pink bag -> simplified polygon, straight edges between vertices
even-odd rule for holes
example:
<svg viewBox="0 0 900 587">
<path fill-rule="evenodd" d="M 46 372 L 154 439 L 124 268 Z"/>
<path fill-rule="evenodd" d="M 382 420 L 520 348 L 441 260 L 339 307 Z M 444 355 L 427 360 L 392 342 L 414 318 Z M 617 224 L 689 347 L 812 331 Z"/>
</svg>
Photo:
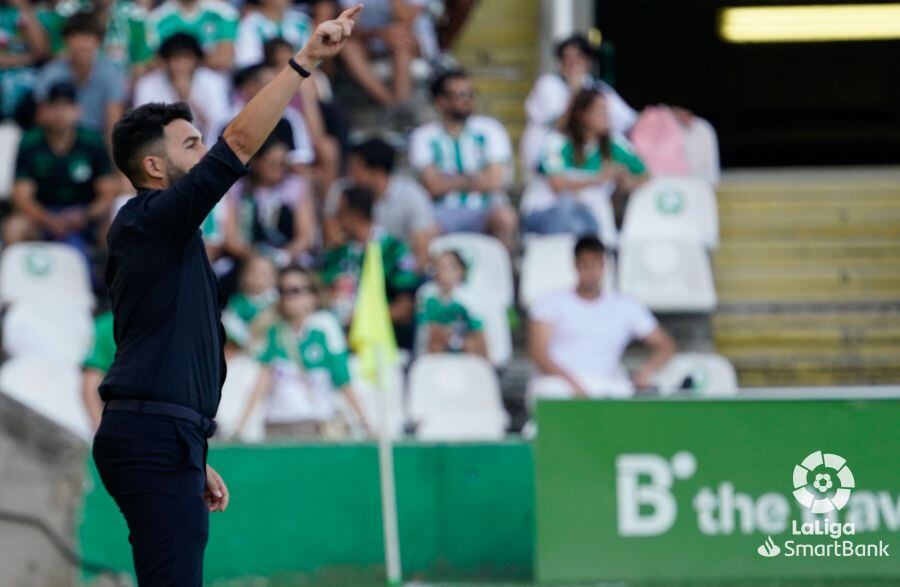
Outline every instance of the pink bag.
<svg viewBox="0 0 900 587">
<path fill-rule="evenodd" d="M 669 106 L 649 106 L 642 111 L 631 133 L 631 140 L 637 153 L 647 166 L 652 175 L 669 176 L 690 175 L 691 169 L 685 154 L 685 140 L 683 130 Z"/>
</svg>

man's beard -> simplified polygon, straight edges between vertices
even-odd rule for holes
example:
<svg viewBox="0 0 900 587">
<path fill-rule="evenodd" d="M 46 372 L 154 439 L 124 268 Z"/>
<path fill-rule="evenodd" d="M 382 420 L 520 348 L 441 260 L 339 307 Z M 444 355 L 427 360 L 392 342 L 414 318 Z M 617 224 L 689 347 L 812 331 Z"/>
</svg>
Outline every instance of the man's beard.
<svg viewBox="0 0 900 587">
<path fill-rule="evenodd" d="M 167 157 L 165 158 L 166 164 L 166 178 L 168 186 L 173 185 L 178 180 L 187 174 L 187 170 L 182 169 L 175 165 L 173 161 Z"/>
</svg>

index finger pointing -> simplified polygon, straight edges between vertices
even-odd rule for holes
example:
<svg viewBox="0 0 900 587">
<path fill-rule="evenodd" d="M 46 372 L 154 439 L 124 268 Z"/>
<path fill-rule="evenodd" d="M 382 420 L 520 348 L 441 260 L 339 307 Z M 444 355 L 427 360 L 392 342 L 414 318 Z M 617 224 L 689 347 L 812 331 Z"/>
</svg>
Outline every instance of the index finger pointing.
<svg viewBox="0 0 900 587">
<path fill-rule="evenodd" d="M 353 20 L 355 21 L 360 12 L 363 10 L 363 4 L 360 3 L 353 7 L 347 9 L 340 14 L 337 20 Z"/>
</svg>

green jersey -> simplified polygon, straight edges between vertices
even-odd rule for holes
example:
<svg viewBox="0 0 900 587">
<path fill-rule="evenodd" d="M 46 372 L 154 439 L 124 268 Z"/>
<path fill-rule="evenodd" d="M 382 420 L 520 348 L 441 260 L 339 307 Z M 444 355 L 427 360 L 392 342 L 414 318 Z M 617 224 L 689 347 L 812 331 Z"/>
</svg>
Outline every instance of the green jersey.
<svg viewBox="0 0 900 587">
<path fill-rule="evenodd" d="M 276 301 L 277 293 L 273 290 L 256 296 L 252 296 L 239 292 L 231 296 L 222 314 L 222 321 L 227 337 L 240 346 L 245 347 L 250 343 L 250 325 L 259 314 L 270 307 Z"/>
<path fill-rule="evenodd" d="M 281 21 L 273 21 L 261 12 L 253 11 L 244 16 L 238 27 L 235 49 L 235 61 L 237 66 L 241 67 L 251 65 L 263 61 L 264 56 L 263 47 L 266 42 L 275 38 L 281 38 L 291 44 L 295 51 L 299 51 L 305 44 L 310 37 L 314 26 L 311 18 L 299 10 L 289 9 L 284 12 Z"/>
<path fill-rule="evenodd" d="M 112 167 L 102 139 L 99 135 L 86 129 L 78 129 L 76 139 L 68 152 L 61 154 L 55 153 L 48 144 L 45 132 L 39 128 L 28 130 L 22 137 L 16 160 L 15 171 L 15 179 L 26 179 L 36 182 L 36 200 L 43 205 L 51 207 L 63 207 L 73 205 L 86 205 L 95 200 L 94 181 L 103 176 L 112 173 Z"/>
<path fill-rule="evenodd" d="M 103 54 L 126 72 L 134 65 L 145 63 L 153 56 L 148 44 L 145 23 L 148 14 L 142 7 L 129 1 L 116 1 L 110 6 L 105 27 L 106 31 L 102 47 Z M 53 9 L 43 10 L 38 13 L 38 18 L 47 31 L 51 50 L 54 55 L 60 53 L 63 48 L 62 29 L 67 19 L 75 13 L 93 10 L 90 0 L 63 0 Z"/>
<path fill-rule="evenodd" d="M 116 345 L 114 337 L 114 328 L 113 313 L 109 311 L 95 318 L 94 331 L 94 341 L 91 353 L 83 362 L 83 367 L 98 370 L 103 372 L 107 372 L 113 362 L 116 351 Z"/>
<path fill-rule="evenodd" d="M 293 332 L 290 326 L 280 321 L 270 327 L 266 334 L 263 349 L 257 359 L 272 369 L 273 381 L 266 410 L 268 422 L 289 422 L 301 420 L 326 420 L 331 418 L 334 412 L 334 392 L 350 383 L 349 356 L 346 341 L 341 326 L 333 315 L 325 311 L 318 311 L 308 317 L 299 332 Z"/>
<path fill-rule="evenodd" d="M 183 5 L 174 0 L 168 0 L 150 13 L 147 23 L 147 36 L 151 49 L 156 50 L 164 40 L 175 33 L 184 32 L 195 36 L 206 51 L 212 51 L 219 42 L 234 42 L 236 38 L 239 14 L 231 5 L 219 0 L 200 0 L 189 13 Z"/>
<path fill-rule="evenodd" d="M 430 282 L 421 287 L 417 294 L 417 323 L 419 327 L 419 333 L 420 353 L 427 339 L 428 328 L 432 325 L 438 325 L 449 328 L 452 334 L 451 339 L 451 345 L 458 345 L 451 350 L 459 350 L 464 339 L 471 334 L 483 330 L 483 322 L 476 309 L 477 303 L 471 292 L 464 287 L 458 287 L 452 290 L 449 295 L 443 295 L 436 282 Z"/>
<path fill-rule="evenodd" d="M 11 67 L 0 69 L 0 117 L 12 116 L 20 102 L 32 89 L 36 80 L 36 69 L 32 67 Z M 21 13 L 18 8 L 7 5 L 0 5 L 0 54 L 11 55 L 19 55 L 26 54 L 29 48 L 22 30 Z"/>
<path fill-rule="evenodd" d="M 574 145 L 570 139 L 561 133 L 553 132 L 545 140 L 541 161 L 541 171 L 547 175 L 569 174 L 576 175 L 596 175 L 601 172 L 604 162 L 598 143 L 594 140 L 585 145 L 583 156 L 580 161 L 576 161 Z M 610 158 L 612 162 L 621 164 L 634 174 L 639 175 L 646 172 L 646 166 L 626 142 L 613 139 L 610 151 Z"/>
<path fill-rule="evenodd" d="M 326 251 L 320 271 L 320 277 L 331 292 L 331 305 L 343 325 L 349 325 L 353 312 L 366 249 L 366 243 L 353 241 Z M 419 277 L 416 271 L 416 260 L 407 245 L 402 241 L 391 235 L 379 230 L 375 237 L 379 239 L 383 257 L 384 276 L 388 299 L 392 300 L 400 293 L 414 291 L 419 283 Z"/>
</svg>

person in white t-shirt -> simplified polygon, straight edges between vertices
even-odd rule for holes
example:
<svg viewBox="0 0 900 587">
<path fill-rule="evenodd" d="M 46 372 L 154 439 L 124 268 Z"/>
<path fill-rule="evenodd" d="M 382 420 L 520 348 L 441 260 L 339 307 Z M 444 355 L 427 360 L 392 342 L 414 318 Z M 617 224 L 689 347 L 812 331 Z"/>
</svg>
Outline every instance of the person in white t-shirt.
<svg viewBox="0 0 900 587">
<path fill-rule="evenodd" d="M 574 290 L 566 290 L 551 294 L 534 305 L 530 318 L 528 348 L 538 372 L 529 383 L 530 397 L 631 397 L 636 389 L 649 389 L 653 374 L 668 361 L 677 350 L 675 342 L 659 324 L 649 310 L 636 300 L 626 295 L 602 289 L 605 250 L 600 240 L 593 236 L 584 236 L 575 245 L 575 263 L 579 281 Z M 652 352 L 630 381 L 620 362 L 627 345 L 634 340 L 642 341 Z"/>
<path fill-rule="evenodd" d="M 229 112 L 230 81 L 219 72 L 203 66 L 204 52 L 198 40 L 188 33 L 176 33 L 165 40 L 158 51 L 164 67 L 146 73 L 137 80 L 134 92 L 134 107 L 154 102 L 169 103 L 183 101 L 188 103 L 195 118 L 196 125 L 206 137 L 210 137 L 215 123 Z"/>
</svg>

